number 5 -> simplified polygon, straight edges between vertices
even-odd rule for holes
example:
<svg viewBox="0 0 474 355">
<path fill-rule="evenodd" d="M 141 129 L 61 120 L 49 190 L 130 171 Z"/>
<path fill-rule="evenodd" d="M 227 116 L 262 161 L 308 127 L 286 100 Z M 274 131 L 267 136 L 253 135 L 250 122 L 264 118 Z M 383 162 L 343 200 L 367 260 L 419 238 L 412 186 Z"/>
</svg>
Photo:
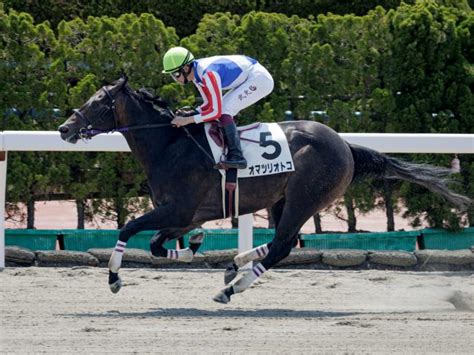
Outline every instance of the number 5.
<svg viewBox="0 0 474 355">
<path fill-rule="evenodd" d="M 280 144 L 277 142 L 273 140 L 271 140 L 272 136 L 271 137 L 271 132 L 264 132 L 260 133 L 260 141 L 259 145 L 262 147 L 273 146 L 276 150 L 272 153 L 266 153 L 266 152 L 262 154 L 262 157 L 268 160 L 272 160 L 277 158 L 281 153 L 282 149 Z"/>
</svg>

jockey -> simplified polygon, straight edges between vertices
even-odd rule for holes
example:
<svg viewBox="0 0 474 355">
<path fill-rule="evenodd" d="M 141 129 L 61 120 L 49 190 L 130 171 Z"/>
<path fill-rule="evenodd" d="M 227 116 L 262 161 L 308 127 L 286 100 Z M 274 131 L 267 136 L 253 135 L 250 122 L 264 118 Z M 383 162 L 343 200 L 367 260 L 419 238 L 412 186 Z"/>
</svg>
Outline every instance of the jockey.
<svg viewBox="0 0 474 355">
<path fill-rule="evenodd" d="M 209 122 L 218 120 L 224 132 L 224 137 L 228 146 L 228 152 L 225 160 L 221 162 L 225 167 L 242 169 L 247 167 L 247 162 L 242 154 L 239 135 L 233 117 L 238 114 L 241 110 L 250 106 L 269 94 L 273 91 L 274 84 L 272 76 L 263 66 L 254 59 L 243 55 L 235 55 L 215 56 L 196 60 L 190 51 L 182 47 L 175 47 L 168 50 L 164 56 L 163 61 L 164 68 L 163 72 L 171 75 L 174 80 L 182 84 L 186 84 L 192 81 L 203 98 L 204 104 L 194 110 L 178 110 L 177 115 L 171 123 L 178 127 L 193 123 Z M 224 96 L 223 91 L 227 91 Z"/>
</svg>

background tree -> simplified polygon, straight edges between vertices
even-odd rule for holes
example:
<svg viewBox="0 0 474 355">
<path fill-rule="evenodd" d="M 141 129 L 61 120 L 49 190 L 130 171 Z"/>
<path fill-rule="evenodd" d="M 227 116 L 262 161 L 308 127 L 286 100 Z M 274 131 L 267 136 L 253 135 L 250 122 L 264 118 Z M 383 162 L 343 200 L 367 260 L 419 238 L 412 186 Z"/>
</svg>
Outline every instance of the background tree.
<svg viewBox="0 0 474 355">
<path fill-rule="evenodd" d="M 389 30 L 393 39 L 389 44 L 390 52 L 387 62 L 384 81 L 394 98 L 396 108 L 393 112 L 394 129 L 399 132 L 446 133 L 472 132 L 474 128 L 472 118 L 473 99 L 470 84 L 472 76 L 468 69 L 472 60 L 464 55 L 462 38 L 459 27 L 464 29 L 469 27 L 468 23 L 473 13 L 467 13 L 455 8 L 439 6 L 435 1 L 418 1 L 414 6 L 402 5 L 397 10 L 388 12 Z M 438 227 L 447 226 L 454 228 L 459 226 L 460 217 L 452 210 L 450 205 L 436 196 L 414 185 L 405 184 L 402 191 L 408 210 L 405 215 L 413 217 L 413 225 L 418 226 L 424 214 L 430 225 Z M 411 159 L 449 167 L 452 156 L 430 156 L 418 154 Z"/>
<path fill-rule="evenodd" d="M 371 1 L 362 3 L 350 1 L 291 1 L 284 3 L 247 1 L 210 3 L 209 14 L 203 15 L 202 0 L 169 3 L 165 1 L 130 2 L 116 1 L 69 3 L 65 5 L 59 0 L 21 2 L 5 1 L 6 13 L 0 4 L 0 114 L 4 117 L 3 129 L 54 130 L 60 121 L 49 119 L 54 115 L 62 120 L 99 88 L 126 73 L 133 88 L 144 86 L 168 100 L 175 107 L 198 104 L 194 87 L 182 87 L 160 73 L 163 53 L 171 46 L 181 44 L 190 48 L 197 57 L 219 54 L 243 53 L 254 57 L 267 67 L 275 78 L 275 89 L 272 95 L 242 112 L 238 120 L 242 124 L 257 120 L 269 122 L 285 120 L 285 111 L 291 109 L 296 119 L 312 119 L 321 121 L 341 132 L 421 132 L 460 133 L 473 131 L 474 101 L 472 97 L 473 29 L 473 13 L 467 1 L 439 0 L 397 1 Z M 40 198 L 73 198 L 78 206 L 80 228 L 95 213 L 114 219 L 120 226 L 136 212 L 148 208 L 149 201 L 139 198 L 145 191 L 143 174 L 129 154 L 67 153 L 12 153 L 9 158 L 8 199 L 12 206 L 21 201 L 29 206 L 29 226 L 34 227 L 34 200 Z M 417 187 L 371 181 L 351 188 L 338 208 L 347 210 L 349 217 L 348 230 L 356 230 L 356 215 L 381 206 L 387 210 L 387 229 L 395 228 L 393 214 L 400 198 L 408 207 L 407 214 L 416 226 L 425 219 L 433 226 L 458 226 L 461 219 L 446 203 Z M 474 157 L 461 155 L 460 191 L 473 196 Z M 449 166 L 452 156 L 440 155 L 405 155 L 405 159 Z M 171 23 L 177 7 L 196 10 L 187 21 Z M 33 14 L 17 13 L 13 8 L 28 9 Z M 474 223 L 474 209 L 468 212 L 470 223 Z M 105 206 L 112 206 L 111 213 L 105 212 Z M 93 205 L 85 204 L 90 199 L 95 200 Z M 38 23 L 46 18 L 52 22 Z"/>
<path fill-rule="evenodd" d="M 126 13 L 134 13 L 139 15 L 143 13 L 149 13 L 160 19 L 167 25 L 175 28 L 180 38 L 194 34 L 201 20 L 206 14 L 220 12 L 231 12 L 238 15 L 243 15 L 253 11 L 276 12 L 288 15 L 297 15 L 301 17 L 315 17 L 320 14 L 325 14 L 329 12 L 336 14 L 353 14 L 361 16 L 377 6 L 382 6 L 387 9 L 396 8 L 402 0 L 367 0 L 362 2 L 355 0 L 350 1 L 344 0 L 288 0 L 283 2 L 277 1 L 235 0 L 214 1 L 204 0 L 155 0 L 139 1 L 117 0 L 83 0 L 79 2 L 65 2 L 61 0 L 3 0 L 7 9 L 11 8 L 33 14 L 36 22 L 49 21 L 54 29 L 62 21 L 69 21 L 79 17 L 84 20 L 91 16 L 99 16 L 117 17 Z M 438 0 L 444 3 L 449 2 L 453 4 L 466 2 L 466 0 Z M 405 0 L 406 3 L 412 4 L 416 0 Z"/>
<path fill-rule="evenodd" d="M 0 52 L 1 57 L 0 74 L 3 78 L 0 85 L 0 109 L 3 114 L 3 129 L 38 129 L 47 130 L 52 127 L 50 122 L 46 120 L 52 113 L 49 102 L 54 99 L 56 91 L 51 82 L 47 79 L 51 73 L 51 59 L 50 55 L 55 44 L 55 35 L 46 23 L 35 25 L 32 17 L 28 14 L 11 11 L 9 15 L 0 10 L 0 27 L 1 31 Z M 7 198 L 9 202 L 23 202 L 27 208 L 27 228 L 34 228 L 34 219 L 35 203 L 37 196 L 47 191 L 52 193 L 57 185 L 53 178 L 58 176 L 55 159 L 46 153 L 30 152 L 21 153 L 15 152 L 9 155 Z"/>
<path fill-rule="evenodd" d="M 122 16 L 117 19 L 105 18 L 90 18 L 85 22 L 79 19 L 60 23 L 58 37 L 60 45 L 58 52 L 62 57 L 67 77 L 69 97 L 69 107 L 80 107 L 99 87 L 116 79 L 123 73 L 128 74 L 131 85 L 140 85 L 156 89 L 165 83 L 161 71 L 161 53 L 178 40 L 173 30 L 166 27 L 152 15 L 146 14 L 138 16 L 132 14 Z M 107 154 L 88 153 L 87 159 L 75 159 L 75 164 L 71 164 L 71 192 L 74 194 L 79 211 L 87 205 L 85 201 L 93 195 L 94 200 L 89 213 L 98 214 L 102 218 L 115 221 L 120 229 L 129 215 L 148 208 L 149 200 L 138 199 L 145 177 L 143 172 L 130 154 L 123 153 Z M 133 181 L 124 180 L 123 174 L 134 177 Z M 92 179 L 90 166 L 94 166 L 94 174 Z M 128 169 L 119 173 L 118 168 Z M 112 211 L 105 211 L 108 206 Z M 137 37 L 137 33 L 143 34 Z M 83 211 L 85 217 L 87 211 Z"/>
</svg>

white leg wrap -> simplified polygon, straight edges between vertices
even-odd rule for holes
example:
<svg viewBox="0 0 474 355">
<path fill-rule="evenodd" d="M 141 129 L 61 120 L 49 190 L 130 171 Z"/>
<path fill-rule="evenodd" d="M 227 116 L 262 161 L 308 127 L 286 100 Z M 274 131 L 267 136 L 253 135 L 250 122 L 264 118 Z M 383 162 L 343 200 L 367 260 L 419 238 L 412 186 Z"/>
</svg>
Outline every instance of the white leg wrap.
<svg viewBox="0 0 474 355">
<path fill-rule="evenodd" d="M 125 249 L 126 244 L 125 242 L 117 241 L 116 247 L 112 253 L 111 257 L 108 264 L 109 270 L 115 273 L 117 273 L 120 268 L 122 260 L 123 253 Z"/>
<path fill-rule="evenodd" d="M 241 267 L 252 261 L 265 256 L 268 254 L 269 250 L 267 246 L 267 244 L 264 244 L 260 246 L 250 250 L 244 252 L 237 255 L 234 259 L 235 264 L 239 267 Z"/>
<path fill-rule="evenodd" d="M 191 262 L 193 258 L 193 254 L 191 249 L 187 248 L 184 249 L 176 250 L 169 249 L 167 254 L 167 258 L 170 259 L 186 262 Z"/>
<path fill-rule="evenodd" d="M 247 272 L 232 286 L 235 293 L 239 293 L 244 291 L 259 277 L 267 270 L 260 263 L 253 267 L 253 269 Z"/>
</svg>

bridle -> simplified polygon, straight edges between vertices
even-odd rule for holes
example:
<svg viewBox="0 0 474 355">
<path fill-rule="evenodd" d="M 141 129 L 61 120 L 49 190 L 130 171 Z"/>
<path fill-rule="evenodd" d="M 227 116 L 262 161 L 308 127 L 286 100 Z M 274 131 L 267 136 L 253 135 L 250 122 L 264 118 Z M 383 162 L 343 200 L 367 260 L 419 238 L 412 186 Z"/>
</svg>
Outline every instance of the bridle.
<svg viewBox="0 0 474 355">
<path fill-rule="evenodd" d="M 78 109 L 73 109 L 73 112 L 87 125 L 80 129 L 78 134 L 81 139 L 90 139 L 98 134 L 107 133 L 119 132 L 123 133 L 132 130 L 155 128 L 171 127 L 171 123 L 147 124 L 143 125 L 119 126 L 115 109 L 116 109 L 116 99 L 112 95 L 108 89 L 104 85 L 101 89 L 105 94 L 110 102 L 106 105 L 106 109 L 101 113 L 99 118 L 93 122 L 89 119 Z M 114 120 L 114 128 L 105 130 L 94 128 L 94 124 L 100 123 L 104 120 L 105 116 L 111 110 Z M 174 113 L 168 108 L 165 109 L 174 117 Z"/>
<path fill-rule="evenodd" d="M 115 107 L 116 99 L 104 85 L 101 89 L 109 99 L 109 103 L 104 111 L 100 115 L 99 119 L 93 122 L 89 119 L 78 109 L 73 109 L 73 111 L 82 121 L 86 123 L 86 126 L 80 129 L 78 134 L 81 139 L 86 140 L 91 139 L 98 134 L 118 132 L 122 133 L 134 130 L 170 127 L 171 123 L 146 124 L 144 125 L 135 125 L 119 127 L 116 112 L 115 113 L 116 105 Z M 106 113 L 111 111 L 114 119 L 115 128 L 105 130 L 101 130 L 93 127 L 93 125 L 102 122 Z M 205 149 L 193 136 L 186 127 L 182 126 L 181 128 L 185 131 L 186 134 L 206 156 L 210 160 L 213 165 L 214 163 L 214 159 Z M 168 107 L 164 108 L 173 117 L 175 116 L 174 112 Z"/>
</svg>

